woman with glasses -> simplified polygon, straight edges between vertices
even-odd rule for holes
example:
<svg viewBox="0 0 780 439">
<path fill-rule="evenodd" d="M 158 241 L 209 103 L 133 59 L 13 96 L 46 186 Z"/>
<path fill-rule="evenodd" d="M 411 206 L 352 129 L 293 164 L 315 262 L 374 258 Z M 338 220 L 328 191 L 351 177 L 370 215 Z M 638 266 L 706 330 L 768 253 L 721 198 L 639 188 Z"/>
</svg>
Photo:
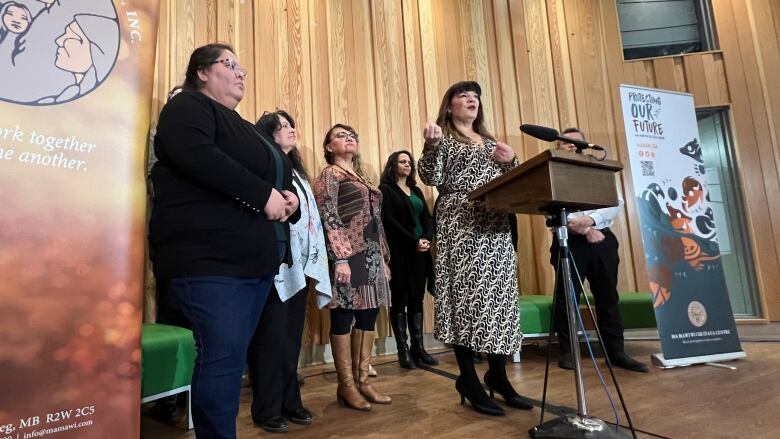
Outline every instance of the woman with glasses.
<svg viewBox="0 0 780 439">
<path fill-rule="evenodd" d="M 262 138 L 251 122 L 245 120 L 234 110 L 244 95 L 246 72 L 239 64 L 231 47 L 223 44 L 211 44 L 195 49 L 190 57 L 181 93 L 164 106 L 160 115 L 155 138 L 155 149 L 158 160 L 152 170 L 154 201 L 149 234 L 151 256 L 157 276 L 166 279 L 192 329 L 197 349 L 191 389 L 193 419 L 197 438 L 235 438 L 240 388 L 249 343 L 281 263 L 291 264 L 289 221 L 296 222 L 300 215 L 290 164 L 271 139 Z"/>
<path fill-rule="evenodd" d="M 299 221 L 290 224 L 292 265 L 283 263 L 277 276 L 249 348 L 248 363 L 253 392 L 251 414 L 255 424 L 270 432 L 285 432 L 289 429 L 285 417 L 295 424 L 308 425 L 312 423 L 312 414 L 303 406 L 297 374 L 297 369 L 307 304 L 307 292 L 310 285 L 316 290 L 318 307 L 323 307 L 331 302 L 331 285 L 329 276 L 324 234 L 316 202 L 298 148 L 298 140 L 294 118 L 284 111 L 265 112 L 255 125 L 259 131 L 273 140 L 286 155 L 292 165 L 293 183 L 300 199 L 301 213 Z"/>
<path fill-rule="evenodd" d="M 337 124 L 328 130 L 323 141 L 324 155 L 328 165 L 315 182 L 314 191 L 326 233 L 328 255 L 331 261 L 331 273 L 333 300 L 329 306 L 331 322 L 330 337 L 332 353 L 338 376 L 337 398 L 342 403 L 357 410 L 370 410 L 370 403 L 391 404 L 391 398 L 380 393 L 369 384 L 369 367 L 375 334 L 374 329 L 379 307 L 390 304 L 388 250 L 381 219 L 382 193 L 364 178 L 357 155 L 358 137 L 354 129 L 346 125 Z"/>
<path fill-rule="evenodd" d="M 390 282 L 392 294 L 392 305 L 389 314 L 397 346 L 399 362 L 402 368 L 413 369 L 420 364 L 437 365 L 438 361 L 425 351 L 423 343 L 423 302 L 427 279 L 433 267 L 429 250 L 433 236 L 433 221 L 421 190 L 417 187 L 415 177 L 416 171 L 414 161 L 409 151 L 399 151 L 390 154 L 381 177 L 380 189 L 383 195 L 382 220 L 386 226 L 388 242 L 391 256 L 390 265 L 393 276 Z M 407 323 L 412 342 L 407 346 Z"/>
<path fill-rule="evenodd" d="M 423 182 L 436 187 L 441 194 L 436 207 L 437 229 L 436 233 L 437 253 L 435 264 L 435 335 L 437 339 L 453 345 L 460 372 L 455 385 L 463 403 L 467 398 L 474 410 L 490 415 L 504 415 L 505 411 L 488 397 L 480 383 L 474 367 L 473 352 L 487 352 L 489 367 L 483 379 L 490 391 L 499 393 L 511 408 L 532 409 L 514 390 L 506 374 L 506 355 L 519 351 L 522 337 L 518 324 L 516 259 L 506 213 L 488 211 L 483 203 L 470 201 L 467 196 L 470 191 L 492 180 L 517 165 L 518 161 L 511 147 L 498 141 L 485 129 L 480 86 L 471 80 L 451 85 L 442 99 L 436 123 L 429 122 L 424 129 L 425 146 L 419 164 L 419 174 Z"/>
</svg>

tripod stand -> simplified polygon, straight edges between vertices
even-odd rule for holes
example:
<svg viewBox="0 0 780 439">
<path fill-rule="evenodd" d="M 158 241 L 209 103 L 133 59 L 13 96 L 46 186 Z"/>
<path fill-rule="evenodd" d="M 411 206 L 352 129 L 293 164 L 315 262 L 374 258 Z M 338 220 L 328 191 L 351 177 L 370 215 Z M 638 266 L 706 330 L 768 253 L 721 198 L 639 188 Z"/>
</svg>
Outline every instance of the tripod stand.
<svg viewBox="0 0 780 439">
<path fill-rule="evenodd" d="M 610 426 L 601 419 L 588 415 L 582 372 L 578 339 L 578 310 L 576 293 L 571 270 L 572 262 L 568 244 L 567 212 L 565 207 L 547 209 L 551 216 L 559 246 L 559 269 L 563 271 L 561 278 L 564 284 L 565 299 L 571 354 L 574 366 L 575 383 L 577 398 L 577 415 L 566 415 L 544 423 L 544 411 L 546 400 L 550 356 L 549 352 L 554 325 L 555 313 L 555 304 L 552 308 L 550 338 L 548 342 L 548 349 L 540 424 L 528 431 L 531 437 L 537 439 L 601 438 L 606 439 L 623 439 L 636 436 L 632 427 L 630 435 L 616 427 Z M 631 425 L 627 410 L 607 357 L 608 364 L 613 381 L 618 391 L 623 408 Z M 557 303 L 558 298 L 554 296 L 553 303 Z M 599 332 L 598 339 L 602 340 Z"/>
</svg>

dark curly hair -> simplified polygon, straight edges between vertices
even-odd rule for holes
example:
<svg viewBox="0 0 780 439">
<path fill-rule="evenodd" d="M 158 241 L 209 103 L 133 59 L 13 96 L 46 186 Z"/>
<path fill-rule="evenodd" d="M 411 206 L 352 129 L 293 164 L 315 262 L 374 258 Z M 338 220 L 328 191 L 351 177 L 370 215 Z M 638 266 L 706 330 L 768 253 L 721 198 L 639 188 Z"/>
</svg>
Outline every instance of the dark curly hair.
<svg viewBox="0 0 780 439">
<path fill-rule="evenodd" d="M 274 139 L 274 135 L 281 127 L 280 117 L 286 119 L 292 128 L 296 128 L 295 122 L 291 115 L 285 111 L 276 109 L 278 110 L 271 112 L 265 111 L 255 124 L 258 131 L 267 135 L 270 139 Z M 293 169 L 308 181 L 310 181 L 309 175 L 305 169 L 299 151 L 296 145 L 287 154 Z"/>
<path fill-rule="evenodd" d="M 411 187 L 416 185 L 416 178 L 415 180 L 416 168 L 414 158 L 410 152 L 406 150 L 400 150 L 392 153 L 388 158 L 381 175 L 381 182 L 396 184 L 398 177 L 398 163 L 400 154 L 406 154 L 410 160 L 411 173 L 406 177 L 406 184 Z"/>
</svg>

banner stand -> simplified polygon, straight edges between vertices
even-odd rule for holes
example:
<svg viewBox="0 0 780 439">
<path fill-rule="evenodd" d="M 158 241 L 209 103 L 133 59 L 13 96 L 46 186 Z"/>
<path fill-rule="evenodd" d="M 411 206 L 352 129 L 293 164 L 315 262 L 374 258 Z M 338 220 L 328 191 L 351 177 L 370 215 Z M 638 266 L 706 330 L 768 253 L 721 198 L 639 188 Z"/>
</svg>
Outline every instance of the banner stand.
<svg viewBox="0 0 780 439">
<path fill-rule="evenodd" d="M 737 352 L 732 352 L 719 354 L 669 359 L 665 359 L 662 353 L 656 353 L 651 355 L 651 362 L 653 366 L 661 368 L 671 368 L 689 366 L 696 364 L 704 364 L 719 367 L 725 367 L 731 369 L 736 369 L 736 367 L 718 364 L 718 362 L 735 360 L 739 359 L 746 358 L 747 354 L 742 350 Z"/>
<path fill-rule="evenodd" d="M 721 259 L 721 250 L 729 252 L 728 231 L 723 224 L 716 224 L 716 213 L 721 208 L 716 168 L 707 167 L 707 154 L 701 143 L 693 94 L 620 84 L 620 91 L 627 147 L 643 249 L 662 353 L 650 356 L 653 366 L 672 367 L 739 359 L 747 356 L 741 347 L 729 297 L 725 271 Z M 714 186 L 708 185 L 708 174 L 715 174 Z"/>
</svg>

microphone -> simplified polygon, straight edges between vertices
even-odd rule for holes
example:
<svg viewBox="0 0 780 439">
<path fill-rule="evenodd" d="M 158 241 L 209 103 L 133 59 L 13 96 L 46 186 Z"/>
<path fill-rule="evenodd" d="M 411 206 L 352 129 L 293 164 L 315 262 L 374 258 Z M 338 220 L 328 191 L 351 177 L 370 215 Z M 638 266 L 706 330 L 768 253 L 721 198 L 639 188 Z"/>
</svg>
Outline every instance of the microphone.
<svg viewBox="0 0 780 439">
<path fill-rule="evenodd" d="M 557 140 L 575 145 L 577 152 L 579 152 L 584 149 L 591 149 L 604 151 L 605 149 L 601 146 L 584 141 L 570 138 L 560 134 L 557 130 L 547 127 L 529 124 L 522 124 L 519 129 L 524 133 L 544 141 L 552 142 Z"/>
</svg>

